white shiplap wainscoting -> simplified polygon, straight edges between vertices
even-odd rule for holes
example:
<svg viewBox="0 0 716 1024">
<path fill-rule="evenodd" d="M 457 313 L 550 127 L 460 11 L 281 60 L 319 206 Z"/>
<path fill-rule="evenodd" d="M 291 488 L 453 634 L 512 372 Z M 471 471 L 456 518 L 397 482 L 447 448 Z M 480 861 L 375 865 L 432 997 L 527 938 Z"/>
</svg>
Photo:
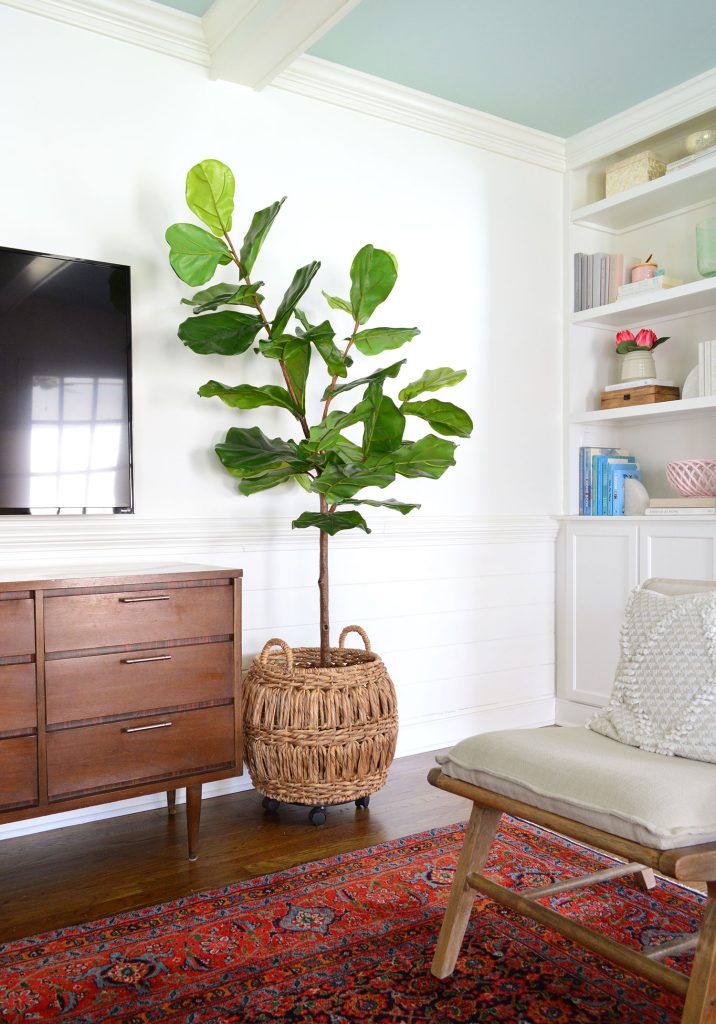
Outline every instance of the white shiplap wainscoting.
<svg viewBox="0 0 716 1024">
<path fill-rule="evenodd" d="M 332 640 L 346 624 L 362 624 L 390 670 L 398 695 L 400 718 L 398 756 L 447 746 L 469 733 L 504 727 L 541 725 L 554 722 L 554 606 L 556 521 L 546 516 L 481 516 L 416 518 L 412 520 L 373 518 L 371 537 L 357 532 L 332 539 L 330 555 Z M 33 571 L 70 576 L 73 568 L 159 565 L 163 561 L 211 564 L 244 568 L 244 663 L 246 668 L 268 639 L 277 635 L 292 645 L 317 645 L 317 532 L 291 530 L 288 520 L 212 519 L 151 520 L 132 517 L 73 519 L 5 518 L 0 529 L 1 578 L 32 578 Z M 162 806 L 162 794 L 1 826 L 0 838 Z M 248 776 L 205 786 L 206 797 L 249 788 Z"/>
</svg>

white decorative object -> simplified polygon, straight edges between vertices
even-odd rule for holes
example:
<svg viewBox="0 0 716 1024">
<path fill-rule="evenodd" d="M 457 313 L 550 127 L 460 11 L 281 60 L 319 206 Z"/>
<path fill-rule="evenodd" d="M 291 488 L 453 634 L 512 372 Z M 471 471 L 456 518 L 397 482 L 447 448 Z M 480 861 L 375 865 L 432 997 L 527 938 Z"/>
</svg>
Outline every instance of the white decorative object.
<svg viewBox="0 0 716 1024">
<path fill-rule="evenodd" d="M 621 382 L 632 381 L 644 378 L 657 378 L 655 361 L 652 352 L 645 348 L 628 352 L 621 356 Z"/>
<path fill-rule="evenodd" d="M 685 147 L 688 154 L 694 154 L 706 149 L 713 147 L 716 143 L 716 126 L 712 126 L 692 133 L 687 136 L 685 140 Z"/>
<path fill-rule="evenodd" d="M 683 385 L 681 395 L 682 399 L 690 399 L 699 397 L 699 369 L 697 365 L 688 374 Z"/>
<path fill-rule="evenodd" d="M 709 497 L 716 496 L 716 459 L 693 459 L 670 462 L 666 466 L 666 476 L 671 486 L 681 495 L 685 497 Z"/>
<path fill-rule="evenodd" d="M 588 723 L 589 728 L 614 740 L 658 754 L 679 756 L 716 763 L 716 591 L 672 596 L 637 587 L 630 596 L 621 633 L 621 656 L 608 706 L 596 713 Z"/>
<path fill-rule="evenodd" d="M 624 483 L 624 513 L 626 516 L 643 515 L 646 509 L 649 505 L 649 495 L 645 487 L 639 480 L 625 476 Z"/>
</svg>

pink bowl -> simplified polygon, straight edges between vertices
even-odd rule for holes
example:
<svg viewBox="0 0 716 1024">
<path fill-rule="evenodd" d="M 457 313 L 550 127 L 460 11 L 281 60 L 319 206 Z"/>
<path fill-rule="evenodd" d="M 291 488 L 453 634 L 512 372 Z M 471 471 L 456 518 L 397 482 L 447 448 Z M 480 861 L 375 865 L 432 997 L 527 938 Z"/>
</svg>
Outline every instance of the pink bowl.
<svg viewBox="0 0 716 1024">
<path fill-rule="evenodd" d="M 687 497 L 707 497 L 716 496 L 716 459 L 694 460 L 674 461 L 666 465 L 666 476 L 671 486 L 681 495 Z"/>
</svg>

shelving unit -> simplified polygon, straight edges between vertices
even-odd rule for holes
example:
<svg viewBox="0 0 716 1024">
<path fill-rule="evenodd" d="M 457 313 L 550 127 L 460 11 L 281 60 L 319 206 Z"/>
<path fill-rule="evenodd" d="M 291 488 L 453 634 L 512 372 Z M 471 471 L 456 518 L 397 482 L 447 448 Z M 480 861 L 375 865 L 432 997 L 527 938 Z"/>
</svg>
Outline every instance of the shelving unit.
<svg viewBox="0 0 716 1024">
<path fill-rule="evenodd" d="M 653 422 L 671 420 L 684 417 L 693 418 L 713 415 L 716 410 L 716 396 L 710 396 L 638 406 L 606 410 L 597 410 L 571 416 L 569 421 L 574 425 L 586 425 L 624 421 L 638 422 L 649 421 Z"/>
<path fill-rule="evenodd" d="M 648 318 L 650 322 L 681 316 L 693 315 L 702 311 L 716 309 L 716 277 L 692 282 L 665 290 L 639 295 L 610 304 L 574 313 L 572 317 L 572 325 L 607 329 L 629 327 Z"/>
</svg>

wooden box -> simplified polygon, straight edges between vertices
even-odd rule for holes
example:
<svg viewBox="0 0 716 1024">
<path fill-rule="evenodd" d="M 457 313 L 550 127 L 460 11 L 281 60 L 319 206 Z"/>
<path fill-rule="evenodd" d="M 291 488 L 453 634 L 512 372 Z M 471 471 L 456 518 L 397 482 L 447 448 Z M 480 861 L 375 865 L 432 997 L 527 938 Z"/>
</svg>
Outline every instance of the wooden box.
<svg viewBox="0 0 716 1024">
<path fill-rule="evenodd" d="M 678 387 L 658 385 L 643 385 L 638 387 L 630 388 L 626 387 L 621 389 L 602 392 L 600 398 L 600 409 L 615 409 L 623 407 L 657 403 L 676 400 L 680 399 L 680 392 Z"/>
</svg>

